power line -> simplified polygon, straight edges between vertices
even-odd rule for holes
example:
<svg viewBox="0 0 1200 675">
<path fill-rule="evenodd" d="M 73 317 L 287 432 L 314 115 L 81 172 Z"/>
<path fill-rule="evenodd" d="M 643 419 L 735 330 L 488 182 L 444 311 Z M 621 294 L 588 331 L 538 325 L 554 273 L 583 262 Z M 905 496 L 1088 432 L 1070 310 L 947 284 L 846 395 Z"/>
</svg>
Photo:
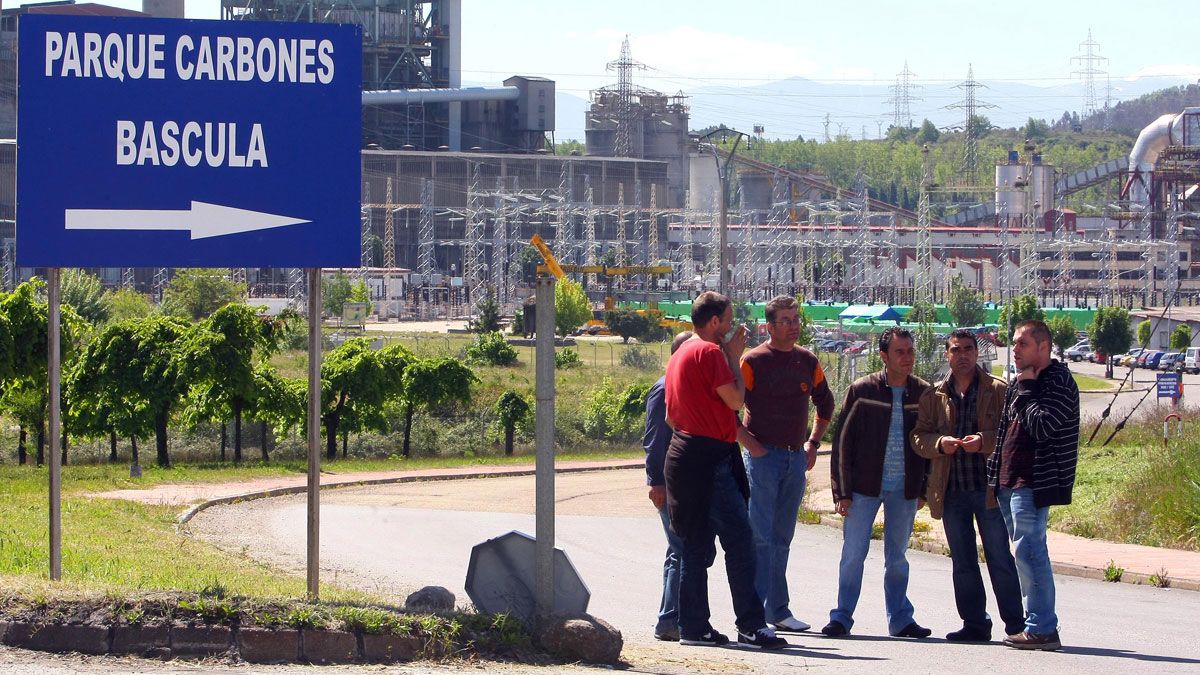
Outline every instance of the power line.
<svg viewBox="0 0 1200 675">
<path fill-rule="evenodd" d="M 912 82 L 916 75 L 910 71 L 906 60 L 903 69 L 897 76 L 896 83 L 888 88 L 892 91 L 892 97 L 884 102 L 892 104 L 894 108 L 893 119 L 893 126 L 897 128 L 913 128 L 913 121 L 911 111 L 911 102 L 924 100 L 915 96 L 914 92 L 922 87 Z"/>
</svg>

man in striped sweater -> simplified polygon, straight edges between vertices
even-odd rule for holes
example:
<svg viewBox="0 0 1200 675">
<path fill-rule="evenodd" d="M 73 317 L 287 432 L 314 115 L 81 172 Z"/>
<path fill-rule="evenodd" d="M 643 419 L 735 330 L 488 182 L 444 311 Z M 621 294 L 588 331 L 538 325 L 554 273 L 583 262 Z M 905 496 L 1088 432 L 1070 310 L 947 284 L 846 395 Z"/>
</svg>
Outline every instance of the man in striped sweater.
<svg viewBox="0 0 1200 675">
<path fill-rule="evenodd" d="M 996 450 L 988 460 L 988 482 L 995 490 L 1008 531 L 1015 547 L 1015 560 L 1026 607 L 1025 631 L 1005 638 L 1005 644 L 1020 649 L 1056 650 L 1061 647 L 1055 610 L 1055 589 L 1046 540 L 1049 506 L 1070 504 L 1077 462 L 1079 430 L 1079 392 L 1068 368 L 1060 362 L 1051 360 L 1052 339 L 1045 322 L 1033 320 L 1018 323 L 1011 344 L 1014 361 L 1020 372 L 1013 386 L 1007 391 L 1004 411 L 997 432 Z"/>
</svg>

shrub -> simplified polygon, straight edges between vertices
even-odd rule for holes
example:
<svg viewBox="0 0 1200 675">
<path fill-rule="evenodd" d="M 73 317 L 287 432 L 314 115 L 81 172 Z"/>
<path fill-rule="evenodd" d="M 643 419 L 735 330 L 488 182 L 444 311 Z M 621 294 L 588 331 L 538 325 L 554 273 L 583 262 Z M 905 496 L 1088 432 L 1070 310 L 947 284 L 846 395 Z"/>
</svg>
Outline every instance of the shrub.
<svg viewBox="0 0 1200 675">
<path fill-rule="evenodd" d="M 1125 571 L 1124 568 L 1120 567 L 1112 560 L 1110 560 L 1104 572 L 1104 579 L 1108 582 L 1120 582 Z"/>
<path fill-rule="evenodd" d="M 605 322 L 610 331 L 614 334 L 620 336 L 625 344 L 632 337 L 642 341 L 651 328 L 651 317 L 628 308 L 617 308 L 607 312 L 605 316 Z"/>
<path fill-rule="evenodd" d="M 556 369 L 565 369 L 577 367 L 583 364 L 577 351 L 572 348 L 565 348 L 555 353 L 555 365 Z"/>
<path fill-rule="evenodd" d="M 474 362 L 488 365 L 507 366 L 515 364 L 518 359 L 517 351 L 505 341 L 504 337 L 498 332 L 481 333 L 467 348 L 466 352 L 468 359 Z"/>
<path fill-rule="evenodd" d="M 662 367 L 658 355 L 654 352 L 639 346 L 635 346 L 626 350 L 621 356 L 620 361 L 622 365 L 640 370 L 656 370 Z"/>
<path fill-rule="evenodd" d="M 645 409 L 645 399 L 650 385 L 642 384 L 634 384 L 621 391 L 614 390 L 611 379 L 605 378 L 601 386 L 590 392 L 585 403 L 583 413 L 583 431 L 590 438 L 599 440 L 628 441 L 636 440 L 643 430 Z"/>
</svg>

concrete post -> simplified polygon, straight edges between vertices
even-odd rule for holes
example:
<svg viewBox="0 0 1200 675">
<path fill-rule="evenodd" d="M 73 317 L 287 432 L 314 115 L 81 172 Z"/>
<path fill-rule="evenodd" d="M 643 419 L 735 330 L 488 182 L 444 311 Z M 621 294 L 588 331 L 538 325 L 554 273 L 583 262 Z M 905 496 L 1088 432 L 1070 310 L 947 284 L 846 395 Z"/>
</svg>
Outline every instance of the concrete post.
<svg viewBox="0 0 1200 675">
<path fill-rule="evenodd" d="M 554 277 L 539 277 L 536 292 L 536 398 L 535 421 L 536 446 L 535 485 L 535 580 L 535 613 L 538 621 L 550 618 L 555 605 L 554 588 L 555 507 L 554 498 L 555 392 L 555 281 Z"/>
<path fill-rule="evenodd" d="M 61 580 L 61 423 L 61 374 L 60 291 L 60 268 L 49 268 L 47 272 L 48 316 L 48 360 L 49 416 L 48 424 L 49 444 L 49 530 L 50 580 Z"/>
<path fill-rule="evenodd" d="M 308 322 L 309 326 L 308 353 L 308 406 L 307 433 L 308 455 L 307 492 L 307 594 L 309 601 L 319 600 L 319 497 L 321 452 L 320 437 L 321 383 L 320 377 L 321 357 L 321 268 L 311 268 L 307 270 L 308 280 Z"/>
</svg>

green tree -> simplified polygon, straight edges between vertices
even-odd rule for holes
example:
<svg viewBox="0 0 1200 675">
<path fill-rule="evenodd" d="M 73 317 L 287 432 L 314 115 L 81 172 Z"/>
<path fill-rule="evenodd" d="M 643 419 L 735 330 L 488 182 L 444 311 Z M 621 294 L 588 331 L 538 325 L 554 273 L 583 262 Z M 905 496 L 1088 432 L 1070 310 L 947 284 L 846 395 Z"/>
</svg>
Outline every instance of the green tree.
<svg viewBox="0 0 1200 675">
<path fill-rule="evenodd" d="M 131 288 L 122 288 L 111 292 L 108 296 L 109 320 L 115 322 L 146 317 L 155 313 L 155 307 L 147 296 Z"/>
<path fill-rule="evenodd" d="M 62 274 L 60 289 L 61 303 L 72 307 L 78 315 L 93 325 L 103 324 L 108 318 L 110 313 L 109 300 L 98 277 L 81 269 L 68 269 Z"/>
<path fill-rule="evenodd" d="M 224 305 L 187 334 L 179 347 L 181 369 L 186 380 L 191 383 L 189 394 L 189 416 L 193 422 L 203 419 L 225 422 L 231 415 L 234 423 L 234 461 L 240 463 L 242 459 L 242 427 L 243 413 L 255 396 L 255 356 L 268 357 L 277 347 L 270 322 L 261 319 L 256 308 L 239 303 Z"/>
<path fill-rule="evenodd" d="M 1149 344 L 1151 336 L 1152 324 L 1151 320 L 1147 319 L 1140 322 L 1137 327 L 1137 340 L 1139 345 L 1146 346 Z"/>
<path fill-rule="evenodd" d="M 180 270 L 170 281 L 164 290 L 163 299 L 163 312 L 169 315 L 199 321 L 226 304 L 243 301 L 247 292 L 245 284 L 233 281 L 228 278 L 229 271 L 224 269 L 186 268 Z"/>
<path fill-rule="evenodd" d="M 518 426 L 526 423 L 532 409 L 528 400 L 518 392 L 511 390 L 507 390 L 500 396 L 495 405 L 495 411 L 500 425 L 504 431 L 505 437 L 504 444 L 506 456 L 512 456 L 514 448 L 514 439 L 515 431 Z"/>
<path fill-rule="evenodd" d="M 1019 132 L 1027 139 L 1041 142 L 1046 140 L 1050 134 L 1050 126 L 1047 122 L 1030 117 Z"/>
<path fill-rule="evenodd" d="M 1045 311 L 1038 305 L 1036 297 L 1032 295 L 1023 295 L 1012 299 L 1010 303 L 1002 308 L 999 319 L 1006 342 L 1010 342 L 1016 325 L 1027 320 L 1038 320 L 1045 321 Z"/>
<path fill-rule="evenodd" d="M 906 322 L 921 324 L 931 324 L 937 322 L 937 311 L 935 306 L 925 301 L 915 301 L 905 318 Z"/>
<path fill-rule="evenodd" d="M 383 430 L 386 421 L 382 411 L 385 402 L 396 397 L 400 392 L 402 374 L 407 365 L 415 361 L 413 354 L 401 345 L 391 345 L 377 352 L 371 349 L 371 341 L 366 338 L 354 338 L 330 351 L 321 366 L 322 392 L 322 421 L 326 431 L 326 453 L 328 459 L 336 459 L 338 433 L 343 422 L 348 421 L 357 429 L 369 428 Z"/>
<path fill-rule="evenodd" d="M 564 337 L 592 318 L 591 304 L 583 290 L 579 284 L 567 278 L 559 279 L 555 286 L 555 319 L 556 329 L 559 335 Z"/>
<path fill-rule="evenodd" d="M 86 347 L 67 387 L 76 417 L 84 428 L 97 435 L 112 432 L 134 439 L 155 434 L 158 466 L 170 466 L 168 449 L 168 423 L 172 412 L 188 388 L 188 383 L 181 374 L 177 348 L 189 330 L 187 324 L 174 317 L 154 316 L 141 319 L 111 323 Z"/>
<path fill-rule="evenodd" d="M 1171 334 L 1170 339 L 1170 345 L 1172 350 L 1183 351 L 1191 346 L 1191 332 L 1187 324 L 1179 324 Z"/>
<path fill-rule="evenodd" d="M 636 338 L 641 342 L 651 327 L 650 317 L 628 308 L 616 308 L 605 313 L 605 324 L 611 332 L 621 337 L 624 343 L 628 343 L 630 337 Z"/>
<path fill-rule="evenodd" d="M 476 317 L 469 324 L 469 328 L 472 332 L 483 333 L 500 332 L 500 322 L 501 318 L 499 306 L 490 287 L 486 294 L 476 305 Z"/>
<path fill-rule="evenodd" d="M 1088 329 L 1090 343 L 1093 350 L 1109 356 L 1125 353 L 1129 350 L 1132 339 L 1130 327 L 1130 318 L 1127 310 L 1120 307 L 1100 307 L 1093 316 L 1093 320 Z M 1112 358 L 1106 358 L 1106 377 L 1112 378 Z"/>
<path fill-rule="evenodd" d="M 1078 341 L 1076 336 L 1077 332 L 1073 320 L 1065 314 L 1060 313 L 1050 318 L 1046 322 L 1051 334 L 1053 344 L 1058 348 L 1060 353 L 1063 353 Z"/>
<path fill-rule="evenodd" d="M 468 403 L 471 395 L 471 385 L 479 381 L 471 369 L 455 358 L 417 360 L 405 369 L 402 376 L 400 397 L 404 405 L 405 416 L 403 450 L 404 457 L 410 457 L 411 426 L 415 408 L 430 410 L 458 403 Z"/>
<path fill-rule="evenodd" d="M 960 276 L 953 276 L 951 282 L 951 286 L 948 294 L 946 306 L 957 327 L 968 327 L 981 325 L 985 322 L 987 315 L 982 298 L 979 292 L 965 283 Z"/>
<path fill-rule="evenodd" d="M 915 136 L 917 142 L 922 144 L 929 143 L 931 144 L 937 142 L 940 136 L 940 133 L 936 126 L 929 120 L 925 118 Z"/>
<path fill-rule="evenodd" d="M 370 298 L 369 288 L 365 280 L 360 279 L 352 285 L 351 293 L 348 299 L 349 302 L 360 303 L 365 304 L 365 315 L 368 316 L 372 314 L 373 308 Z"/>
<path fill-rule="evenodd" d="M 353 290 L 349 277 L 340 270 L 331 277 L 322 277 L 322 308 L 326 316 L 334 318 L 342 317 L 343 305 L 350 300 Z"/>
</svg>

